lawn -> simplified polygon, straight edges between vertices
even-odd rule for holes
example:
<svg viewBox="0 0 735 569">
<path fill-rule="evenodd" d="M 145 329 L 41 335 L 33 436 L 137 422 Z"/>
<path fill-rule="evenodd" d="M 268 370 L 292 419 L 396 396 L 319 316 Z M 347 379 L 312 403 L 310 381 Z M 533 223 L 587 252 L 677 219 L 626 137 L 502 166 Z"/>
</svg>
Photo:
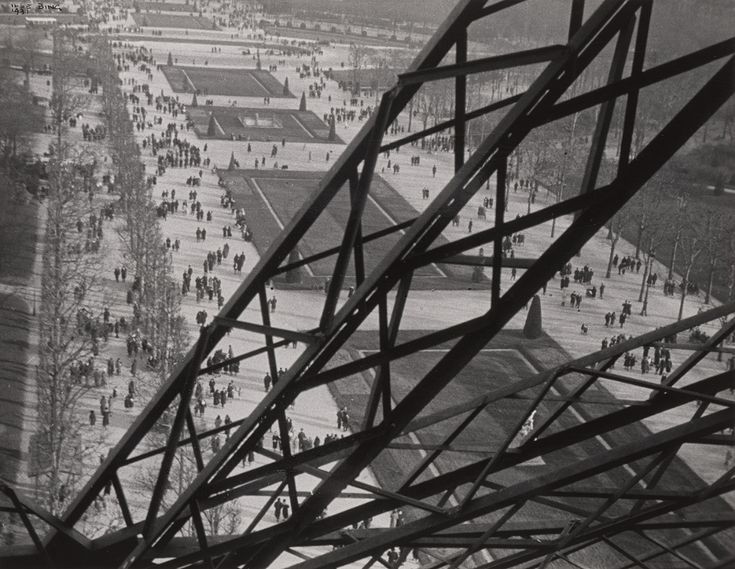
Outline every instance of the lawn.
<svg viewBox="0 0 735 569">
<path fill-rule="evenodd" d="M 291 93 L 284 94 L 283 86 L 270 72 L 262 70 L 185 66 L 164 66 L 162 69 L 173 91 L 179 93 L 198 93 L 204 95 L 212 95 L 255 97 L 294 98 Z"/>
<path fill-rule="evenodd" d="M 321 143 L 344 144 L 336 135 L 334 140 L 329 141 L 329 128 L 314 112 L 283 109 L 206 106 L 188 109 L 188 117 L 194 124 L 195 131 L 200 138 L 210 138 L 230 140 L 257 141 L 271 141 L 280 143 L 284 138 L 287 142 L 302 143 Z M 214 135 L 210 135 L 208 131 L 210 116 L 213 112 L 218 127 Z"/>
<path fill-rule="evenodd" d="M 217 28 L 210 18 L 186 15 L 162 14 L 146 13 L 144 14 L 133 14 L 133 18 L 136 24 L 141 27 L 170 28 L 192 29 L 199 30 L 216 30 Z"/>
<path fill-rule="evenodd" d="M 569 360 L 568 354 L 548 336 L 535 340 L 524 339 L 520 331 L 503 331 L 486 346 L 418 416 L 426 416 L 476 398 Z M 538 392 L 538 387 L 490 404 L 451 445 L 458 450 L 444 452 L 434 464 L 440 472 L 449 472 L 469 463 L 491 456 L 512 429 Z M 383 488 L 398 492 L 402 482 L 425 455 L 407 446 L 419 442 L 423 445 L 438 445 L 467 417 L 467 413 L 418 431 L 415 437 L 403 436 L 371 463 L 371 469 Z M 507 486 L 541 475 L 551 467 L 564 466 L 605 451 L 605 446 L 598 437 L 577 445 L 572 449 L 563 449 L 537 460 L 493 474 L 490 481 Z M 391 394 L 394 404 L 403 399 L 422 377 L 447 354 L 450 344 L 417 353 L 391 363 Z M 364 372 L 328 385 L 338 405 L 347 407 L 353 426 L 361 425 L 374 376 L 372 372 Z M 552 431 L 573 426 L 623 406 L 603 387 L 595 386 L 584 397 L 607 403 L 575 407 L 579 415 L 567 412 L 561 415 Z M 353 334 L 349 344 L 331 364 L 339 365 L 379 350 L 378 332 L 361 331 Z M 697 477 L 682 461 L 677 461 L 658 486 L 665 490 L 689 489 Z M 546 505 L 529 501 L 518 514 L 515 521 L 568 519 L 568 515 Z M 581 487 L 622 487 L 632 474 L 620 468 L 577 483 Z M 593 547 L 576 555 L 574 559 L 583 566 L 595 567 L 618 566 L 621 559 L 614 560 L 603 548 Z M 637 425 L 605 436 L 605 443 L 613 447 L 651 434 L 645 427 Z M 650 546 L 628 536 L 621 536 L 615 540 L 633 554 L 643 554 Z M 548 397 L 557 398 L 567 396 L 576 378 L 570 376 L 569 381 L 558 382 Z M 662 556 L 649 566 L 664 568 L 678 567 L 676 560 Z M 402 331 L 399 343 L 416 339 L 430 331 Z M 538 408 L 537 421 L 549 414 L 558 402 L 545 402 Z M 730 511 L 725 502 L 717 498 L 701 508 Z M 601 502 L 590 499 L 573 503 L 592 512 Z M 693 547 L 684 550 L 695 560 L 707 560 L 700 549 Z M 613 505 L 606 515 L 621 515 L 624 505 Z M 711 539 L 708 544 L 713 550 L 722 553 L 722 543 Z M 409 520 L 423 515 L 409 508 L 403 508 Z M 669 539 L 682 538 L 684 532 L 668 532 Z M 497 521 L 497 515 L 485 517 L 484 522 Z M 428 470 L 421 481 L 435 476 Z"/>
<path fill-rule="evenodd" d="M 17 292 L 0 292 L 0 368 L 0 383 L 4 386 L 0 398 L 0 479 L 8 481 L 16 481 L 22 457 L 21 441 L 23 425 L 23 410 L 25 405 L 26 379 L 30 374 L 27 363 L 30 347 L 28 335 L 32 324 L 31 307 Z"/>
<path fill-rule="evenodd" d="M 21 444 L 21 433 L 23 425 L 23 409 L 25 402 L 26 379 L 30 372 L 26 367 L 29 348 L 29 330 L 32 323 L 33 297 L 27 286 L 31 274 L 36 253 L 36 237 L 38 209 L 38 201 L 23 202 L 8 196 L 0 213 L 0 384 L 4 385 L 0 399 L 0 479 L 15 480 L 22 453 Z"/>
<path fill-rule="evenodd" d="M 219 174 L 232 192 L 238 206 L 245 209 L 255 246 L 261 255 L 267 250 L 284 227 L 318 186 L 324 173 L 267 169 L 263 170 L 220 170 Z M 381 176 L 375 176 L 362 219 L 362 232 L 366 235 L 416 217 L 418 213 Z M 346 185 L 337 194 L 299 244 L 298 251 L 304 257 L 335 247 L 340 243 L 348 217 L 350 205 L 349 191 Z M 431 265 L 417 269 L 411 286 L 418 289 L 487 288 L 488 282 L 479 284 L 471 282 L 471 269 L 459 266 Z M 365 244 L 365 274 L 372 271 L 387 251 L 397 243 L 401 233 L 393 233 Z M 303 280 L 300 286 L 307 288 L 321 284 L 332 273 L 336 257 L 332 256 L 312 263 L 302 272 Z M 348 270 L 348 283 L 354 283 L 354 267 L 351 260 Z M 441 237 L 435 245 L 446 242 Z"/>
</svg>

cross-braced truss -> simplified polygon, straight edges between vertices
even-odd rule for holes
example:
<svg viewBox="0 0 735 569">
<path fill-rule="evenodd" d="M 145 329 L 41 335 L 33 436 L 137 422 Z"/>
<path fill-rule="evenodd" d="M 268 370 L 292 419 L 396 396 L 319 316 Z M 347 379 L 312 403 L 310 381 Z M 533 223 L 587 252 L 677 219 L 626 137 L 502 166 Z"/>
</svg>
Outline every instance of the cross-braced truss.
<svg viewBox="0 0 735 569">
<path fill-rule="evenodd" d="M 43 542 L 31 528 L 34 548 L 7 550 L 2 563 L 90 566 L 229 567 L 267 568 L 277 563 L 302 569 L 336 567 L 359 561 L 366 567 L 389 564 L 383 554 L 396 547 L 402 560 L 414 549 L 425 567 L 484 567 L 580 566 L 575 555 L 593 549 L 614 567 L 648 567 L 662 556 L 686 566 L 701 567 L 692 550 L 719 564 L 728 560 L 714 536 L 735 526 L 735 516 L 717 498 L 735 488 L 732 468 L 711 481 L 691 480 L 687 487 L 672 489 L 665 481 L 684 446 L 732 444 L 733 403 L 725 394 L 733 384 L 733 372 L 695 375 L 701 361 L 735 331 L 735 304 L 722 306 L 493 390 L 475 400 L 445 403 L 439 412 L 426 413 L 427 407 L 553 276 L 732 95 L 735 41 L 731 40 L 643 69 L 653 0 L 606 0 L 585 19 L 583 1 L 572 0 L 568 43 L 468 61 L 468 27 L 524 0 L 462 0 L 393 88 L 386 93 L 370 119 L 212 323 L 59 520 L 5 487 L 13 511 L 39 516 L 53 528 Z M 535 128 L 596 106 L 599 110 L 579 194 L 513 219 L 506 219 L 508 157 Z M 420 215 L 381 232 L 363 235 L 362 217 L 379 153 L 454 128 L 456 174 Z M 490 266 L 491 284 L 486 306 L 472 319 L 402 341 L 402 319 L 415 271 L 435 262 Z M 302 452 L 270 453 L 260 442 L 274 428 L 287 440 L 286 410 L 302 393 L 368 371 L 373 383 L 359 424 L 348 436 Z M 190 405 L 198 376 L 264 354 L 274 377 L 279 367 L 277 349 L 296 340 L 307 347 L 250 415 L 205 433 L 197 431 Z M 336 259 L 318 321 L 308 330 L 289 330 L 271 326 L 267 288 L 271 280 L 328 255 Z M 710 64 L 720 67 L 635 157 L 631 157 L 639 93 L 643 88 Z M 662 384 L 636 379 L 613 366 L 627 352 L 720 318 L 722 330 L 697 348 Z M 490 406 L 508 398 L 528 401 L 515 426 L 482 455 L 470 454 L 463 465 L 450 470 L 434 468 L 466 428 Z M 388 144 L 382 135 L 424 84 L 442 79 L 454 80 L 455 118 Z M 471 74 L 531 65 L 539 70 L 523 92 L 478 109 L 466 109 L 467 76 Z M 351 206 L 340 245 L 309 257 L 295 258 L 292 252 L 345 183 L 349 189 Z M 491 177 L 495 181 L 494 226 L 448 243 L 434 244 L 444 229 Z M 502 245 L 507 236 L 573 213 L 574 220 L 536 259 L 504 259 Z M 411 473 L 387 489 L 357 479 L 387 448 L 412 445 L 425 451 Z M 208 535 L 203 520 L 206 511 L 241 497 L 267 497 L 245 530 L 234 536 Z M 91 540 L 74 530 L 99 494 L 111 486 L 126 526 Z M 448 347 L 428 372 L 417 374 L 408 393 L 397 399 L 391 385 L 394 363 L 436 346 Z M 158 470 L 144 513 L 130 506 L 131 491 L 121 470 L 154 459 Z M 230 329 L 260 336 L 262 347 L 209 367 L 201 365 Z M 370 315 L 377 315 L 380 350 L 345 362 L 334 358 Z M 597 183 L 617 102 L 623 114 L 617 169 L 608 184 Z M 569 89 L 609 45 L 612 52 L 607 85 L 572 95 Z M 173 461 L 184 448 L 196 458 L 197 474 L 188 486 L 175 496 L 168 483 Z M 594 395 L 596 386 L 610 381 L 650 392 L 650 397 L 604 404 Z M 465 124 L 495 111 L 504 113 L 494 128 L 467 157 Z M 401 236 L 369 273 L 365 272 L 365 244 L 391 233 Z M 440 444 L 405 443 L 407 435 L 452 419 L 457 421 Z M 407 521 L 397 527 L 347 528 L 396 508 L 411 510 Z M 262 522 L 278 496 L 284 496 L 293 511 L 290 519 L 274 524 Z M 226 428 L 232 433 L 218 453 L 204 455 L 203 443 Z M 147 434 L 165 422 L 166 445 L 143 447 Z M 653 433 L 644 422 L 660 416 L 685 417 Z M 518 441 L 520 432 L 543 403 L 551 410 L 537 417 L 531 432 Z M 503 284 L 503 269 L 514 265 L 526 269 L 517 280 Z M 239 464 L 252 452 L 267 462 L 245 471 Z M 584 445 L 595 437 L 607 442 L 595 455 L 585 454 Z M 299 490 L 302 475 L 321 479 L 314 491 Z M 357 287 L 349 299 L 339 295 L 347 277 L 354 277 Z M 540 458 L 545 466 L 518 476 L 506 476 Z M 555 513 L 535 520 L 527 514 L 532 503 Z M 552 460 L 559 450 L 578 451 L 572 463 Z M 358 500 L 336 511 L 327 508 L 345 495 Z M 477 256 L 467 253 L 480 246 L 492 246 L 492 255 Z M 572 424 L 561 420 L 573 411 L 586 419 Z M 185 526 L 192 529 L 192 538 L 177 535 Z M 256 311 L 259 323 L 242 319 Z"/>
</svg>

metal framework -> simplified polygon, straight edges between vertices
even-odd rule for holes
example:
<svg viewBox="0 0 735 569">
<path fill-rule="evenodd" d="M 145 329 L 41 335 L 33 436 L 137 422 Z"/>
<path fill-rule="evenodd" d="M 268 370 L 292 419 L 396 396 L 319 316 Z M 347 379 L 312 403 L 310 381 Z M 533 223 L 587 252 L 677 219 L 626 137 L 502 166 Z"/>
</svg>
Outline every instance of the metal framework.
<svg viewBox="0 0 735 569">
<path fill-rule="evenodd" d="M 683 445 L 732 444 L 733 402 L 724 395 L 734 382 L 732 371 L 690 381 L 689 374 L 735 330 L 735 303 L 728 304 L 581 358 L 429 415 L 423 410 L 554 275 L 733 94 L 735 40 L 728 40 L 644 70 L 644 59 L 653 0 L 606 0 L 585 19 L 583 0 L 571 0 L 568 43 L 469 61 L 468 26 L 525 0 L 461 0 L 393 89 L 384 94 L 377 110 L 220 313 L 68 508 L 58 520 L 8 487 L 1 488 L 28 529 L 34 545 L 0 550 L 2 567 L 59 566 L 180 567 L 270 567 L 286 553 L 298 569 L 337 567 L 362 559 L 364 566 L 389 565 L 382 555 L 398 546 L 401 560 L 417 548 L 424 568 L 459 567 L 472 556 L 479 567 L 551 567 L 558 559 L 574 566 L 574 555 L 594 547 L 624 562 L 615 567 L 648 567 L 663 556 L 690 567 L 702 566 L 690 553 L 697 543 L 720 566 L 728 561 L 712 536 L 735 527 L 732 511 L 690 509 L 735 489 L 732 468 L 710 483 L 698 480 L 686 488 L 669 489 L 664 480 Z M 598 105 L 599 111 L 580 194 L 512 220 L 505 217 L 508 158 L 533 128 Z M 455 175 L 421 215 L 387 230 L 364 236 L 361 220 L 379 154 L 449 128 L 455 131 Z M 305 344 L 304 351 L 250 415 L 231 424 L 229 440 L 207 460 L 200 449 L 203 442 L 225 428 L 197 432 L 190 405 L 196 379 L 231 362 L 266 354 L 273 377 L 279 368 L 277 349 L 296 340 Z M 360 427 L 344 438 L 298 453 L 273 454 L 258 443 L 272 427 L 286 434 L 286 409 L 303 392 L 370 370 L 374 378 Z M 401 342 L 402 315 L 416 269 L 441 262 L 491 266 L 492 281 L 489 302 L 478 317 Z M 272 278 L 329 255 L 336 259 L 319 322 L 310 330 L 287 330 L 271 326 L 266 289 Z M 635 157 L 630 157 L 640 89 L 712 63 L 720 67 Z M 724 321 L 721 331 L 700 347 L 686 345 L 691 354 L 662 384 L 639 381 L 613 369 L 615 361 L 628 351 L 717 319 Z M 485 408 L 508 397 L 529 401 L 515 428 L 497 446 L 458 469 L 426 474 Z M 457 417 L 462 420 L 441 444 L 430 447 L 412 473 L 390 490 L 361 482 L 356 478 L 386 448 L 409 448 L 405 435 Z M 388 144 L 382 135 L 424 83 L 453 77 L 457 107 L 453 119 Z M 468 74 L 530 65 L 540 69 L 524 92 L 475 110 L 466 109 L 466 83 Z M 294 263 L 290 254 L 346 182 L 352 205 L 340 245 Z M 457 214 L 492 176 L 496 182 L 494 227 L 439 246 L 434 242 Z M 207 536 L 202 520 L 205 511 L 247 495 L 270 497 L 241 536 Z M 505 237 L 572 213 L 575 221 L 536 259 L 503 260 L 502 243 Z M 111 484 L 127 527 L 90 540 L 74 529 L 100 493 Z M 391 366 L 400 359 L 449 342 L 450 348 L 401 401 L 393 400 Z M 510 483 L 496 475 L 563 449 L 577 449 L 596 436 L 611 442 L 604 451 L 569 464 L 553 465 Z M 158 476 L 145 512 L 134 512 L 121 468 L 156 459 Z M 380 351 L 334 366 L 332 361 L 370 314 L 377 314 Z M 264 346 L 214 366 L 201 365 L 232 327 L 261 336 Z M 597 182 L 615 106 L 624 104 L 618 168 L 613 180 L 601 187 Z M 612 48 L 608 83 L 572 97 L 568 90 L 609 44 Z M 191 448 L 199 474 L 181 494 L 173 496 L 167 482 L 177 451 Z M 603 406 L 592 388 L 605 382 L 622 382 L 650 391 L 650 398 Z M 504 112 L 495 128 L 468 157 L 464 132 L 468 122 L 492 112 Z M 662 431 L 626 441 L 619 438 L 652 417 L 688 410 L 691 417 Z M 344 530 L 363 520 L 403 506 L 417 513 L 401 527 Z M 365 243 L 400 230 L 401 237 L 370 273 L 365 273 Z M 289 500 L 293 516 L 275 526 L 260 522 L 280 494 Z M 527 419 L 545 401 L 555 410 L 537 420 L 532 433 L 519 445 L 513 443 Z M 144 439 L 165 415 L 169 419 L 166 445 L 146 448 Z M 554 517 L 529 521 L 523 512 L 531 502 L 554 510 Z M 349 299 L 339 298 L 351 262 L 358 287 Z M 268 458 L 267 464 L 245 471 L 238 465 L 252 451 Z M 341 497 L 361 498 L 359 504 L 323 516 L 328 506 Z M 625 471 L 625 482 L 610 488 L 600 484 L 598 475 Z M 322 479 L 313 493 L 298 490 L 302 474 Z M 503 283 L 503 267 L 522 266 L 524 274 L 511 283 Z M 559 418 L 573 410 L 589 420 L 563 428 Z M 42 541 L 29 521 L 36 515 L 52 528 Z M 492 256 L 478 259 L 467 251 L 492 244 Z M 260 322 L 243 322 L 246 307 L 260 313 Z M 176 535 L 190 523 L 196 538 Z M 646 547 L 644 553 L 627 547 L 631 540 Z M 568 386 L 562 398 L 551 394 L 562 384 Z"/>
</svg>

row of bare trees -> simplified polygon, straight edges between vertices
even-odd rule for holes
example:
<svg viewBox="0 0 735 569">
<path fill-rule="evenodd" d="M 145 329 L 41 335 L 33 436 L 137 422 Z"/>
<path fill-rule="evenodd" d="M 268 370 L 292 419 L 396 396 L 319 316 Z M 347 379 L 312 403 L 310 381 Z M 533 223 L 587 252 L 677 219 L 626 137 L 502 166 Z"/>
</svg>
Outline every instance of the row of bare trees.
<svg viewBox="0 0 735 569">
<path fill-rule="evenodd" d="M 735 219 L 728 210 L 689 194 L 669 167 L 658 173 L 612 221 L 609 233 L 611 247 L 606 276 L 610 277 L 613 258 L 619 238 L 624 235 L 636 245 L 635 257 L 641 260 L 643 268 L 638 301 L 643 303 L 641 313 L 646 314 L 648 295 L 648 276 L 654 272 L 654 262 L 658 261 L 664 266 L 664 272 L 657 277 L 675 282 L 675 289 L 679 297 L 678 319 L 682 319 L 686 296 L 691 293 L 702 294 L 704 303 L 710 304 L 715 287 L 719 282 L 721 289 L 728 288 L 721 300 L 732 300 L 735 296 Z"/>
<path fill-rule="evenodd" d="M 643 315 L 647 310 L 649 274 L 655 272 L 654 260 L 666 266 L 665 273 L 657 275 L 671 281 L 677 272 L 681 277 L 674 286 L 680 297 L 678 316 L 682 317 L 687 293 L 702 292 L 704 303 L 710 303 L 713 292 L 732 300 L 735 290 L 735 254 L 732 236 L 735 231 L 735 220 L 723 195 L 727 184 L 735 180 L 735 152 L 729 144 L 708 142 L 698 137 L 653 178 L 610 223 L 608 238 L 611 244 L 606 276 L 610 276 L 618 242 L 622 235 L 636 245 L 634 257 L 641 260 L 643 273 L 639 295 Z M 558 200 L 579 193 L 584 175 L 596 119 L 596 108 L 571 115 L 537 128 L 524 140 L 519 149 L 517 160 L 536 188 L 539 183 Z M 655 85 L 642 92 L 632 141 L 631 158 L 654 136 L 679 108 L 681 101 L 695 91 L 702 78 L 702 72 L 679 77 L 676 90 L 667 84 Z M 611 180 L 618 166 L 622 130 L 623 106 L 618 104 L 614 113 L 606 152 L 593 187 L 602 187 Z M 715 115 L 708 124 L 722 125 L 721 137 L 725 137 L 730 127 L 730 112 L 726 109 Z M 598 80 L 592 77 L 587 79 L 593 86 Z"/>
<path fill-rule="evenodd" d="M 116 187 L 119 192 L 125 222 L 119 233 L 130 272 L 140 279 L 140 288 L 135 298 L 140 312 L 135 324 L 152 345 L 156 362 L 151 371 L 153 380 L 147 385 L 151 392 L 157 390 L 168 378 L 175 365 L 181 360 L 190 340 L 184 319 L 180 313 L 182 297 L 173 276 L 171 256 L 165 247 L 153 200 L 151 186 L 146 179 L 138 146 L 134 137 L 133 125 L 126 108 L 125 96 L 120 87 L 119 66 L 108 40 L 102 37 L 97 40 L 98 72 L 103 90 L 103 108 L 109 135 L 109 145 L 113 160 Z M 191 447 L 186 444 L 177 451 L 162 501 L 164 506 L 171 503 L 181 494 L 198 472 L 195 456 Z M 202 512 L 208 531 L 213 534 L 231 534 L 237 531 L 240 521 L 238 504 L 228 504 Z M 134 481 L 141 496 L 150 496 L 158 474 L 158 462 L 152 459 L 149 464 L 139 470 Z M 151 447 L 165 446 L 168 436 L 170 419 L 173 413 L 165 413 L 156 432 L 146 440 Z M 194 528 L 189 524 L 181 530 L 188 535 L 194 535 Z"/>
<path fill-rule="evenodd" d="M 96 45 L 98 72 L 103 90 L 103 107 L 114 171 L 114 186 L 119 191 L 122 210 L 125 222 L 119 233 L 129 272 L 139 279 L 140 285 L 136 298 L 140 311 L 136 323 L 152 344 L 159 347 L 158 359 L 165 362 L 165 367 L 170 367 L 175 350 L 168 345 L 171 323 L 178 318 L 180 300 L 176 283 L 172 277 L 171 257 L 165 246 L 159 224 L 150 184 L 146 178 L 139 151 L 134 135 L 133 124 L 127 111 L 125 97 L 120 87 L 117 65 L 109 42 L 104 38 L 98 38 Z"/>
<path fill-rule="evenodd" d="M 39 492 L 52 512 L 59 513 L 78 484 L 82 473 L 80 468 L 90 451 L 82 442 L 78 403 L 92 385 L 92 374 L 79 369 L 79 362 L 86 364 L 96 351 L 95 327 L 99 320 L 90 302 L 94 295 L 101 293 L 101 283 L 98 277 L 101 267 L 101 250 L 90 250 L 86 234 L 77 230 L 77 222 L 83 220 L 85 224 L 94 210 L 88 197 L 89 181 L 87 170 L 77 167 L 85 159 L 77 149 L 63 141 L 61 147 L 57 146 L 49 165 L 49 190 L 47 204 L 46 245 L 44 251 L 41 299 L 39 315 L 39 363 L 37 371 L 39 429 L 33 439 L 31 454 Z"/>
<path fill-rule="evenodd" d="M 83 93 L 84 79 L 79 74 L 78 52 L 70 45 L 68 36 L 59 31 L 54 34 L 54 58 L 52 95 L 49 108 L 56 135 L 50 149 L 50 159 L 46 167 L 48 178 L 46 234 L 42 266 L 42 285 L 39 318 L 39 363 L 37 368 L 38 428 L 31 442 L 31 471 L 35 478 L 38 495 L 52 513 L 60 514 L 84 475 L 81 467 L 97 448 L 83 441 L 78 404 L 93 384 L 93 365 L 88 365 L 99 349 L 100 335 L 99 315 L 95 310 L 94 297 L 101 293 L 100 270 L 103 251 L 98 245 L 98 225 L 91 223 L 95 210 L 93 195 L 97 157 L 92 150 L 71 143 L 65 133 L 70 119 L 88 104 L 88 97 Z"/>
<path fill-rule="evenodd" d="M 634 257 L 641 260 L 643 269 L 639 299 L 643 303 L 641 313 L 647 312 L 648 287 L 647 283 L 656 259 L 666 267 L 666 274 L 657 275 L 671 281 L 676 271 L 683 278 L 677 284 L 680 295 L 679 319 L 683 313 L 687 290 L 701 290 L 705 303 L 710 303 L 715 285 L 727 283 L 727 299 L 732 299 L 735 292 L 735 219 L 727 208 L 722 208 L 703 186 L 709 171 L 703 158 L 697 169 L 692 169 L 694 176 L 683 176 L 679 164 L 692 161 L 691 156 L 678 160 L 661 170 L 610 223 L 608 237 L 611 245 L 605 277 L 610 277 L 619 239 L 623 236 L 636 245 Z M 557 201 L 578 193 L 586 163 L 591 117 L 578 114 L 535 130 L 519 148 L 524 171 L 537 186 L 539 180 Z M 602 162 L 596 185 L 601 186 L 610 181 L 616 168 L 615 162 L 609 159 Z M 702 154 L 700 147 L 693 152 L 697 157 Z M 550 237 L 554 237 L 553 222 Z"/>
</svg>

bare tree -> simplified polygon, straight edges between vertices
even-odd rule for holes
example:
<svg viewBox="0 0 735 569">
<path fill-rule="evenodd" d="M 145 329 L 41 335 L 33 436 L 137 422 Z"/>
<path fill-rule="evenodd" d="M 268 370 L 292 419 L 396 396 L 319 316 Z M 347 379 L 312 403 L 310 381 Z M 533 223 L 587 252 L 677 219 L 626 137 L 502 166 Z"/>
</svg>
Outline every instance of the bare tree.
<svg viewBox="0 0 735 569">
<path fill-rule="evenodd" d="M 732 231 L 728 231 L 726 247 L 727 247 L 727 257 L 729 260 L 728 297 L 728 301 L 732 301 L 735 297 L 735 227 Z"/>
<path fill-rule="evenodd" d="M 657 247 L 670 237 L 669 226 L 667 220 L 667 214 L 665 210 L 665 206 L 661 205 L 656 214 L 649 218 L 644 228 L 644 234 L 639 238 L 645 241 L 645 246 L 641 246 L 639 250 L 639 256 L 642 251 L 644 269 L 639 294 L 638 302 L 643 302 L 640 315 L 647 315 L 648 301 L 648 296 L 651 284 L 651 277 L 653 273 L 653 267 Z M 662 204 L 660 195 L 657 195 L 658 201 L 657 203 Z"/>
<path fill-rule="evenodd" d="M 487 93 L 488 89 L 488 74 L 475 74 L 467 76 L 467 81 L 466 98 L 468 111 L 481 107 L 487 103 L 488 97 Z M 466 146 L 469 152 L 475 146 L 475 142 L 484 139 L 487 129 L 488 121 L 484 120 L 471 120 L 466 122 Z"/>
<path fill-rule="evenodd" d="M 414 52 L 403 49 L 393 49 L 388 52 L 388 68 L 396 74 L 404 73 L 414 58 L 415 54 Z M 414 113 L 413 109 L 415 101 L 415 97 L 412 97 L 408 105 L 408 117 L 407 132 L 411 133 L 412 121 Z"/>
<path fill-rule="evenodd" d="M 538 185 L 540 180 L 549 192 L 553 193 L 558 201 L 559 197 L 560 185 L 559 171 L 557 159 L 559 155 L 555 148 L 558 142 L 556 135 L 550 127 L 544 126 L 534 130 L 522 143 L 519 147 L 525 172 L 529 179 L 533 181 L 533 187 L 528 191 L 533 192 Z M 552 237 L 554 230 L 552 224 Z"/>
<path fill-rule="evenodd" d="M 731 98 L 722 106 L 715 116 L 722 122 L 722 131 L 720 135 L 720 139 L 725 139 L 727 135 L 732 143 L 733 141 L 733 130 L 732 126 L 735 121 L 735 99 Z"/>
<path fill-rule="evenodd" d="M 41 108 L 33 104 L 33 97 L 26 86 L 19 85 L 8 71 L 0 68 L 0 148 L 2 152 L 3 162 L 6 168 L 10 167 L 9 160 L 16 157 L 23 148 L 33 132 L 38 131 L 43 123 L 43 114 Z"/>
<path fill-rule="evenodd" d="M 705 298 L 704 303 L 709 305 L 711 297 L 712 289 L 716 272 L 721 268 L 721 264 L 726 258 L 728 237 L 730 237 L 735 230 L 735 226 L 732 222 L 731 216 L 713 210 L 708 212 L 706 216 L 706 228 L 703 235 L 705 243 L 704 259 L 706 263 L 707 277 L 707 282 L 705 290 Z M 727 223 L 730 220 L 729 228 Z"/>
<path fill-rule="evenodd" d="M 680 302 L 678 314 L 678 320 L 682 320 L 685 301 L 687 295 L 689 291 L 690 279 L 691 273 L 699 256 L 703 253 L 706 247 L 706 240 L 699 227 L 692 219 L 694 213 L 690 210 L 684 221 L 678 234 L 678 241 L 681 258 L 682 281 L 680 285 Z"/>
<path fill-rule="evenodd" d="M 72 42 L 70 45 L 66 30 L 55 29 L 54 34 L 53 89 L 50 105 L 52 120 L 57 136 L 57 146 L 61 146 L 64 128 L 68 122 L 76 113 L 85 108 L 88 102 L 88 96 L 80 92 L 84 85 L 84 80 L 80 73 L 82 62 L 79 54 L 74 46 L 76 40 L 72 33 L 71 38 Z"/>
<path fill-rule="evenodd" d="M 29 85 L 30 78 L 30 74 L 35 65 L 40 50 L 41 36 L 37 30 L 30 29 L 26 29 L 22 35 L 14 41 L 14 49 L 18 51 L 22 58 L 23 62 L 22 66 L 25 73 L 25 80 L 26 86 Z"/>
<path fill-rule="evenodd" d="M 40 321 L 40 363 L 38 367 L 39 431 L 36 438 L 38 455 L 42 456 L 46 466 L 41 472 L 47 507 L 56 514 L 61 510 L 81 475 L 78 467 L 84 460 L 77 404 L 90 387 L 93 371 L 87 360 L 95 353 L 99 336 L 104 334 L 99 318 L 89 306 L 90 298 L 99 288 L 98 276 L 101 268 L 95 233 L 80 232 L 78 224 L 83 224 L 93 212 L 92 205 L 85 192 L 84 157 L 67 146 L 61 146 L 49 165 L 49 179 L 50 189 L 47 204 L 47 245 L 44 252 Z"/>
<path fill-rule="evenodd" d="M 634 254 L 635 258 L 640 258 L 641 252 L 645 248 L 644 244 L 652 237 L 658 242 L 658 234 L 662 232 L 669 233 L 667 229 L 670 225 L 667 219 L 664 225 L 661 221 L 675 214 L 671 204 L 671 200 L 667 198 L 667 194 L 676 183 L 673 172 L 669 170 L 662 170 L 655 175 L 626 205 L 623 210 L 623 214 L 629 221 L 636 231 L 635 242 L 636 249 Z"/>
<path fill-rule="evenodd" d="M 396 78 L 398 73 L 403 73 L 410 62 L 410 58 L 404 50 L 392 49 L 387 51 L 383 50 L 369 50 L 367 57 L 367 61 L 370 67 L 370 71 L 368 75 L 370 78 L 370 87 L 375 96 L 375 105 L 377 106 L 379 102 L 379 88 L 390 85 Z"/>
<path fill-rule="evenodd" d="M 417 98 L 417 109 L 422 120 L 424 131 L 428 126 L 429 119 L 433 117 L 433 124 L 435 125 L 448 116 L 454 106 L 454 92 L 453 85 L 450 80 L 442 80 L 424 84 L 415 97 Z"/>
<path fill-rule="evenodd" d="M 615 254 L 616 246 L 621 236 L 623 229 L 623 217 L 620 212 L 613 217 L 610 223 L 609 234 L 608 236 L 611 243 L 611 245 L 605 277 L 610 279 Z"/>
<path fill-rule="evenodd" d="M 672 279 L 679 249 L 682 233 L 685 227 L 685 220 L 689 210 L 689 202 L 685 194 L 680 194 L 676 199 L 676 211 L 673 217 L 674 223 L 674 238 L 671 256 L 669 264 L 669 271 L 667 277 L 668 281 Z"/>
<path fill-rule="evenodd" d="M 348 54 L 348 64 L 352 71 L 352 94 L 359 94 L 360 90 L 359 80 L 360 72 L 365 66 L 368 60 L 371 51 L 365 46 L 359 43 L 352 42 L 349 47 Z"/>
<path fill-rule="evenodd" d="M 568 186 L 577 178 L 581 178 L 580 173 L 584 167 L 583 152 L 584 148 L 578 144 L 578 124 L 581 114 L 576 113 L 565 119 L 535 130 L 534 135 L 538 136 L 535 152 L 527 155 L 524 162 L 533 182 L 533 191 L 538 190 L 539 178 L 543 179 L 557 202 L 564 198 Z M 555 235 L 556 218 L 552 218 L 551 237 Z M 531 193 L 529 193 L 528 208 L 529 214 L 532 198 Z"/>
</svg>

